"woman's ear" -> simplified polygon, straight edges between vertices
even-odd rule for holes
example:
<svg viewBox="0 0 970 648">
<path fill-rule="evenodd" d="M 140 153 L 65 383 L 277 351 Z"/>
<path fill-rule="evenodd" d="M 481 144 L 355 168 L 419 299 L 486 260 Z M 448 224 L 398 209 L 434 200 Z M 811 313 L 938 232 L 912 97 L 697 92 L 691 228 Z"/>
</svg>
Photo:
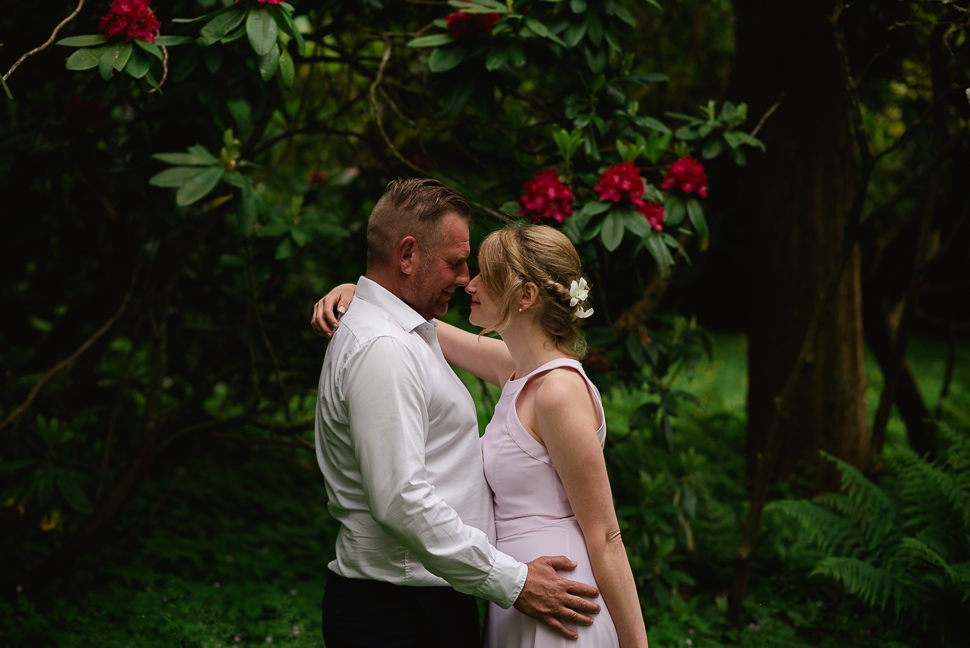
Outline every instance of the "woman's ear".
<svg viewBox="0 0 970 648">
<path fill-rule="evenodd" d="M 518 303 L 520 311 L 524 311 L 534 305 L 538 297 L 538 288 L 534 282 L 527 282 L 523 287 Z"/>
</svg>

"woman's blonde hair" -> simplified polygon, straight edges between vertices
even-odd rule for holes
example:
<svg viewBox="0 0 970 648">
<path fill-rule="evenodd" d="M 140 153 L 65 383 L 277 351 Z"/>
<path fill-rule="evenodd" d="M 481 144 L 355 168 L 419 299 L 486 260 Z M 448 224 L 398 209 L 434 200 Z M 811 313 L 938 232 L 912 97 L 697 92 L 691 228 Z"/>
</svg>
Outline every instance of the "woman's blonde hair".
<svg viewBox="0 0 970 648">
<path fill-rule="evenodd" d="M 554 228 L 542 225 L 531 225 L 494 231 L 486 237 L 479 249 L 479 266 L 484 287 L 503 314 L 502 322 L 481 332 L 500 331 L 509 325 L 518 309 L 517 303 L 527 283 L 531 282 L 538 287 L 538 296 L 533 306 L 537 320 L 559 350 L 578 358 L 585 357 L 586 345 L 580 331 L 580 320 L 574 316 L 578 306 L 570 306 L 570 286 L 572 281 L 580 281 L 582 268 L 579 254 L 566 236 Z"/>
</svg>

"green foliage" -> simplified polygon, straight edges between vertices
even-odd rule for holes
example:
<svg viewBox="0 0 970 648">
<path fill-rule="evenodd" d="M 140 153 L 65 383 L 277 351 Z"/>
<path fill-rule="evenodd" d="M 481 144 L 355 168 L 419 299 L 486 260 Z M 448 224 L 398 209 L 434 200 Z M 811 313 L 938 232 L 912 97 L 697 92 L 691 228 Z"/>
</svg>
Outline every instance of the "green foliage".
<svg viewBox="0 0 970 648">
<path fill-rule="evenodd" d="M 842 493 L 821 495 L 812 502 L 784 500 L 771 503 L 766 510 L 782 512 L 798 520 L 810 541 L 820 548 L 825 557 L 818 562 L 812 574 L 832 578 L 867 605 L 881 611 L 891 603 L 897 617 L 906 614 L 920 621 L 946 642 L 960 633 L 955 621 L 970 611 L 967 604 L 970 587 L 970 442 L 967 428 L 955 429 L 943 421 L 938 429 L 950 445 L 934 463 L 906 448 L 890 447 L 885 456 L 888 477 L 885 486 L 872 482 L 851 465 L 827 455 L 842 472 Z"/>
</svg>

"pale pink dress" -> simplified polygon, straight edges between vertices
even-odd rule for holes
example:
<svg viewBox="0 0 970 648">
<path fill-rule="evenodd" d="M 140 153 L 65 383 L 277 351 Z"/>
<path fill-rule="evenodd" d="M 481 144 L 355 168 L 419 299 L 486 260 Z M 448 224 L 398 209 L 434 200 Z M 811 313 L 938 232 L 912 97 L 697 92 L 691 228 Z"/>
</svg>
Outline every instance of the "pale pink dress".
<svg viewBox="0 0 970 648">
<path fill-rule="evenodd" d="M 583 534 L 570 505 L 563 485 L 545 447 L 528 433 L 517 416 L 515 402 L 519 393 L 531 377 L 558 367 L 569 367 L 579 372 L 586 381 L 598 409 L 601 425 L 596 432 L 602 446 L 605 440 L 605 419 L 598 391 L 585 375 L 579 362 L 571 359 L 558 359 L 545 364 L 526 376 L 510 380 L 504 386 L 493 416 L 481 440 L 485 475 L 493 494 L 498 549 L 523 562 L 529 562 L 539 557 L 564 555 L 578 563 L 576 570 L 559 572 L 565 578 L 596 585 Z M 578 641 L 567 640 L 546 626 L 512 608 L 505 610 L 490 602 L 484 642 L 487 648 L 537 648 L 566 647 L 607 648 L 619 646 L 614 624 L 601 596 L 594 600 L 602 607 L 590 627 L 567 625 L 580 636 Z"/>
</svg>

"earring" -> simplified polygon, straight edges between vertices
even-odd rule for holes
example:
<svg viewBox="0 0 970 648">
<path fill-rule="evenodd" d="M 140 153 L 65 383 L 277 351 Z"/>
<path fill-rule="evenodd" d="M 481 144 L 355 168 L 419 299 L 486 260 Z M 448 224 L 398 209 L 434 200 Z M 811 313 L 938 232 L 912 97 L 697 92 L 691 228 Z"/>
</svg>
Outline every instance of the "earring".
<svg viewBox="0 0 970 648">
<path fill-rule="evenodd" d="M 521 313 L 522 312 L 522 308 L 519 308 L 518 311 L 519 312 Z"/>
</svg>

